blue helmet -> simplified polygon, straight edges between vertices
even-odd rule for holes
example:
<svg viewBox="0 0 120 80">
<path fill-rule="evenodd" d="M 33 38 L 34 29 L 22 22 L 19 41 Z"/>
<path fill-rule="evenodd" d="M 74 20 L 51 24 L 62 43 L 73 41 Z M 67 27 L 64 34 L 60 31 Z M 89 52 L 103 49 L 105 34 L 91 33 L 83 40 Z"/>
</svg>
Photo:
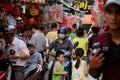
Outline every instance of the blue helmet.
<svg viewBox="0 0 120 80">
<path fill-rule="evenodd" d="M 67 30 L 66 31 L 66 27 L 62 27 L 58 29 L 58 34 L 61 33 L 66 34 Z"/>
</svg>

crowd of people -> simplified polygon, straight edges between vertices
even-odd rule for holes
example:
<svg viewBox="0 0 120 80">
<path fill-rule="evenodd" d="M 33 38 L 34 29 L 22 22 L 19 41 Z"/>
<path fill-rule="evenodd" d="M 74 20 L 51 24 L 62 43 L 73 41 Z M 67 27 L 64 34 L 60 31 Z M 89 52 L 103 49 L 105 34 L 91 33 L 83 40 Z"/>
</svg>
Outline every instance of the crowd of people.
<svg viewBox="0 0 120 80">
<path fill-rule="evenodd" d="M 46 33 L 44 33 L 44 26 L 34 23 L 30 25 L 30 28 L 27 28 L 24 26 L 19 34 L 16 27 L 15 29 L 16 23 L 14 17 L 8 13 L 4 14 L 0 13 L 1 14 L 0 18 L 0 70 L 1 70 L 7 67 L 1 67 L 3 65 L 2 60 L 2 59 L 6 58 L 13 62 L 12 65 L 12 75 L 11 80 L 26 80 L 30 71 L 37 67 L 38 64 L 42 66 L 43 70 L 46 65 L 47 65 L 47 70 L 45 70 L 44 74 L 39 74 L 42 78 L 42 80 L 95 80 L 93 79 L 102 80 L 118 80 L 120 79 L 119 75 L 120 69 L 119 70 L 120 64 L 120 21 L 120 0 L 107 0 L 107 1 L 104 7 L 105 7 L 105 11 L 104 15 L 105 21 L 109 28 L 109 31 L 104 31 L 100 29 L 103 27 L 91 26 L 91 31 L 90 33 L 86 33 L 85 29 L 81 26 L 80 26 L 73 31 L 69 28 L 64 26 L 59 26 L 57 22 L 51 23 L 50 27 L 50 31 Z M 9 21 L 11 17 L 12 21 Z"/>
</svg>

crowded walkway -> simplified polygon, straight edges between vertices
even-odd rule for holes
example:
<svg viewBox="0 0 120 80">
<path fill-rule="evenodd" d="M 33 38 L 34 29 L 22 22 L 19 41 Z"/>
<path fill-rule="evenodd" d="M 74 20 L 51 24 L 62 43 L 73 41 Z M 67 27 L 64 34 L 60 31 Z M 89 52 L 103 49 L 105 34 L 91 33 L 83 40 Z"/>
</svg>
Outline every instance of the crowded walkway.
<svg viewBox="0 0 120 80">
<path fill-rule="evenodd" d="M 75 18 L 75 19 L 72 23 L 73 17 L 67 21 L 67 19 L 65 15 L 63 15 L 63 23 L 62 23 L 54 18 L 56 15 L 50 15 L 44 22 L 44 18 L 42 21 L 42 17 L 46 18 L 46 16 L 44 17 L 44 10 L 43 12 L 42 10 L 40 15 L 32 13 L 30 15 L 26 15 L 22 13 L 18 12 L 14 15 L 11 10 L 5 10 L 5 8 L 4 7 L 0 7 L 0 80 L 119 80 L 120 78 L 118 74 L 120 71 L 119 66 L 120 68 L 120 53 L 119 55 L 120 49 L 120 38 L 119 34 L 120 30 L 120 22 L 119 24 L 120 18 L 120 1 L 118 0 L 104 0 L 106 1 L 102 9 L 104 8 L 103 12 L 99 16 L 106 18 L 104 19 L 100 19 L 98 22 L 95 18 L 91 23 L 91 24 L 88 29 L 84 27 L 80 17 Z M 93 8 L 93 12 L 91 12 L 92 15 L 92 13 L 96 14 L 95 10 L 94 10 L 96 5 L 94 3 Z M 34 4 L 31 8 L 35 7 L 37 9 Z M 116 73 L 116 75 L 112 75 Z"/>
</svg>

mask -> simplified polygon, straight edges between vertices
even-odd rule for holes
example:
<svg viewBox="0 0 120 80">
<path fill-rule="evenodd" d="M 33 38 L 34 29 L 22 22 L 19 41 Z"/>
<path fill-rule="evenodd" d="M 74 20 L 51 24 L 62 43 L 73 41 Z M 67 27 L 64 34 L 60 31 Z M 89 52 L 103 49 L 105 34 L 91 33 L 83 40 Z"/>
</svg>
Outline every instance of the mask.
<svg viewBox="0 0 120 80">
<path fill-rule="evenodd" d="M 58 38 L 60 39 L 64 39 L 65 38 L 65 34 L 58 34 Z"/>
</svg>

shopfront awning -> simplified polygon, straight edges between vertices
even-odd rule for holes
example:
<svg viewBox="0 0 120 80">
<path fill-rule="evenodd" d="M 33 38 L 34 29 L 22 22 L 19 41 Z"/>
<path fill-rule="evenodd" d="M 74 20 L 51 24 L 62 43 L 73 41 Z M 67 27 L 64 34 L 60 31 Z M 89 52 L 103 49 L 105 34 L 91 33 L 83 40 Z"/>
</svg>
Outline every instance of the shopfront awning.
<svg viewBox="0 0 120 80">
<path fill-rule="evenodd" d="M 70 9 L 66 7 L 61 8 L 66 11 L 70 11 Z"/>
</svg>

